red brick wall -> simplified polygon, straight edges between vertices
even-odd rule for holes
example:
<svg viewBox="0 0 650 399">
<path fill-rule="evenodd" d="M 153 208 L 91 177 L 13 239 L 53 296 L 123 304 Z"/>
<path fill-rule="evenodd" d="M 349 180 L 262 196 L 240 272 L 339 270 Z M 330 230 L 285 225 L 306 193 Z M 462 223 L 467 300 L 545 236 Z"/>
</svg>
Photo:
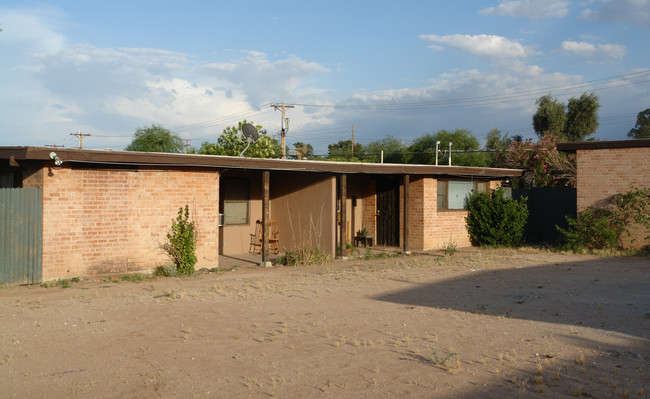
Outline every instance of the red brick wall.
<svg viewBox="0 0 650 399">
<path fill-rule="evenodd" d="M 590 206 L 601 206 L 606 205 L 613 195 L 630 191 L 632 185 L 638 188 L 650 187 L 650 148 L 646 147 L 639 148 L 602 149 L 592 150 L 577 150 L 577 207 L 579 212 Z M 639 248 L 650 244 L 645 238 L 650 232 L 635 230 L 635 243 L 626 240 L 625 246 L 632 248 Z"/>
<path fill-rule="evenodd" d="M 468 211 L 462 210 L 438 210 L 437 201 L 437 179 L 429 177 L 412 177 L 409 192 L 409 248 L 413 250 L 441 249 L 451 242 L 460 247 L 472 246 L 466 227 L 465 220 Z M 493 181 L 489 183 L 491 190 L 499 186 L 499 181 Z"/>
<path fill-rule="evenodd" d="M 84 169 L 67 166 L 43 170 L 43 280 L 98 273 L 121 272 L 150 269 L 170 261 L 158 248 L 166 239 L 166 235 L 179 209 L 187 204 L 198 229 L 197 267 L 212 267 L 218 264 L 217 246 L 218 240 L 218 183 L 216 171 L 203 170 L 109 169 Z"/>
</svg>

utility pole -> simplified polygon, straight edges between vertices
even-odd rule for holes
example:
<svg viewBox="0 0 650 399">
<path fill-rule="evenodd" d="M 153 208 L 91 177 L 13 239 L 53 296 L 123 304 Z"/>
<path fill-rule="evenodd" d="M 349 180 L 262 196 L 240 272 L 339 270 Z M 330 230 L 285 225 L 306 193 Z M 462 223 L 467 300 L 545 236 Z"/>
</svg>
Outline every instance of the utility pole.
<svg viewBox="0 0 650 399">
<path fill-rule="evenodd" d="M 186 146 L 185 144 L 186 148 L 186 153 L 190 152 L 189 151 L 189 142 L 193 140 L 191 139 L 184 139 Z"/>
<path fill-rule="evenodd" d="M 70 133 L 71 136 L 75 136 L 78 137 L 79 143 L 79 149 L 82 149 L 82 141 L 84 136 L 91 136 L 91 134 L 85 134 L 80 131 L 76 132 L 78 133 Z"/>
<path fill-rule="evenodd" d="M 355 144 L 354 133 L 354 123 L 352 126 L 352 143 L 351 148 L 352 156 L 354 156 L 354 148 Z"/>
<path fill-rule="evenodd" d="M 294 108 L 294 106 L 285 105 L 284 100 L 281 105 L 277 104 L 271 104 L 271 107 L 275 108 L 275 110 L 281 109 L 282 114 L 281 125 L 282 126 L 281 133 L 282 158 L 282 159 L 286 159 L 286 153 L 285 136 L 288 129 L 288 118 L 285 118 L 285 108 Z M 286 124 L 286 129 L 284 128 Z"/>
</svg>

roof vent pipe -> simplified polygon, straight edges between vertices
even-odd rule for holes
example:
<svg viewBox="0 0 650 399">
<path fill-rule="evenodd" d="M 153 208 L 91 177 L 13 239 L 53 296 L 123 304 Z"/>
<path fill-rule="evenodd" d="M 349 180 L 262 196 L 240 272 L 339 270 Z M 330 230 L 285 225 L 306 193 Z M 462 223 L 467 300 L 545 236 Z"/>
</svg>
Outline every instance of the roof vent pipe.
<svg viewBox="0 0 650 399">
<path fill-rule="evenodd" d="M 435 161 L 435 165 L 438 166 L 438 156 L 440 149 L 439 151 L 439 146 L 441 143 L 442 142 L 438 141 L 436 143 L 436 152 Z"/>
<path fill-rule="evenodd" d="M 452 164 L 452 155 L 451 157 L 452 151 L 452 144 L 453 144 L 450 140 L 449 145 L 449 166 L 453 165 Z"/>
</svg>

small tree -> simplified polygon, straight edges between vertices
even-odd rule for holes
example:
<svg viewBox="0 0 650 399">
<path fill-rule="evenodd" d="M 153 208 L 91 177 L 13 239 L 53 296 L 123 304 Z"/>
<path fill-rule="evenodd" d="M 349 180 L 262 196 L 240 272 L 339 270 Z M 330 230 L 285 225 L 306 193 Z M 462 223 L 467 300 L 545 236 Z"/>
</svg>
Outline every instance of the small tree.
<svg viewBox="0 0 650 399">
<path fill-rule="evenodd" d="M 197 262 L 197 257 L 195 253 L 197 239 L 194 222 L 189 221 L 189 208 L 187 204 L 184 209 L 180 207 L 176 220 L 172 222 L 171 230 L 167 234 L 168 243 L 163 244 L 162 248 L 171 259 L 175 265 L 179 274 L 186 275 L 190 275 L 194 273 L 194 267 Z"/>
<path fill-rule="evenodd" d="M 449 155 L 448 149 L 450 141 L 452 143 L 452 151 L 463 151 L 465 152 L 453 153 L 452 158 L 453 165 L 472 166 L 486 166 L 486 157 L 483 153 L 471 152 L 479 149 L 479 143 L 476 137 L 469 130 L 463 129 L 457 129 L 453 131 L 449 131 L 442 129 L 433 134 L 426 134 L 414 140 L 412 144 L 408 148 L 409 155 L 405 157 L 410 164 L 435 164 L 436 154 L 436 142 L 441 141 L 438 147 L 441 152 L 439 159 L 440 164 L 448 163 Z"/>
<path fill-rule="evenodd" d="M 262 129 L 262 125 L 256 125 L 252 122 L 248 122 L 245 120 L 238 122 L 238 126 L 232 126 L 226 127 L 218 138 L 216 143 L 203 142 L 199 151 L 200 154 L 209 155 L 215 155 L 238 156 L 248 145 L 247 141 L 240 133 L 244 124 L 249 123 L 255 126 L 260 133 L 259 139 L 254 143 L 251 144 L 244 154 L 244 156 L 252 158 L 279 158 L 282 152 L 281 147 L 277 140 L 266 134 L 266 131 Z"/>
<path fill-rule="evenodd" d="M 313 153 L 314 150 L 312 145 L 307 143 L 308 144 L 306 144 L 302 142 L 298 142 L 294 143 L 294 148 L 292 151 L 295 155 L 297 159 L 307 159 L 312 158 L 314 154 Z"/>
<path fill-rule="evenodd" d="M 378 163 L 381 161 L 381 153 L 383 150 L 384 154 L 383 159 L 385 163 L 404 163 L 404 154 L 407 149 L 406 145 L 402 139 L 390 135 L 386 135 L 383 139 L 374 141 L 367 144 L 364 149 L 365 153 L 364 161 Z"/>
<path fill-rule="evenodd" d="M 466 204 L 466 208 L 469 212 L 465 220 L 471 240 L 476 246 L 519 246 L 523 239 L 524 230 L 528 217 L 527 198 L 523 197 L 518 201 L 511 198 L 505 198 L 503 189 L 499 188 L 488 194 L 484 193 L 473 193 L 469 198 Z"/>
<path fill-rule="evenodd" d="M 363 157 L 364 153 L 363 145 L 359 143 L 355 143 L 354 146 L 352 140 L 340 140 L 336 143 L 330 144 L 328 146 L 328 151 L 327 160 L 338 161 L 359 162 L 361 157 Z"/>
</svg>

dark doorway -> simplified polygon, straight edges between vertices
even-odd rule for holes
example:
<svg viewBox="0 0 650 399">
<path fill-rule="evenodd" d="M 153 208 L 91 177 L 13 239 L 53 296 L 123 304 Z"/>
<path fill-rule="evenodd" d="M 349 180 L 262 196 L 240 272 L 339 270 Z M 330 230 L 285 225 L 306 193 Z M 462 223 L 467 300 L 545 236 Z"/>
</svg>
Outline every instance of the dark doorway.
<svg viewBox="0 0 650 399">
<path fill-rule="evenodd" d="M 376 241 L 377 245 L 390 246 L 399 246 L 399 179 L 390 177 L 377 178 L 377 237 Z"/>
</svg>

